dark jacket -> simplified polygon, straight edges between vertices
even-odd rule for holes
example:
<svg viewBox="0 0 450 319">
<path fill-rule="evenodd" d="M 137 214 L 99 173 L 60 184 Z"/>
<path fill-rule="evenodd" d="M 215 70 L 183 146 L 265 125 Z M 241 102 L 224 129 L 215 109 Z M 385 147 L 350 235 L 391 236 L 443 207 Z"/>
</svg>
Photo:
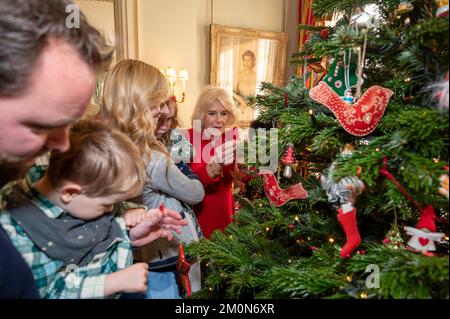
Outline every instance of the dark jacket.
<svg viewBox="0 0 450 319">
<path fill-rule="evenodd" d="M 0 225 L 0 299 L 35 299 L 40 298 L 35 283 L 32 273 L 25 261 L 20 254 L 15 248 L 3 228 Z"/>
</svg>

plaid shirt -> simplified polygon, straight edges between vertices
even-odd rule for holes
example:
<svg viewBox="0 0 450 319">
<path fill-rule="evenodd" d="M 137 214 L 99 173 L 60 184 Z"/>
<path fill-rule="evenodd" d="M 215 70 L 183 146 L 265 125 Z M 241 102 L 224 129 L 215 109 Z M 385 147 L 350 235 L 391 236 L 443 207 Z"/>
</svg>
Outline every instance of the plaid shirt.
<svg viewBox="0 0 450 319">
<path fill-rule="evenodd" d="M 5 208 L 8 201 L 8 196 L 14 187 L 22 187 L 29 199 L 51 218 L 57 218 L 66 213 L 63 209 L 54 205 L 40 195 L 33 185 L 45 172 L 43 166 L 34 166 L 29 172 L 26 180 L 7 184 L 0 192 L 0 222 L 15 246 L 22 255 L 32 270 L 35 281 L 41 297 L 50 299 L 105 298 L 104 292 L 107 275 L 125 268 L 132 264 L 132 252 L 131 245 L 123 218 L 114 218 L 123 232 L 123 239 L 116 242 L 103 253 L 96 255 L 88 265 L 81 267 L 71 265 L 64 267 L 62 261 L 51 259 L 33 243 L 24 231 L 22 227 L 13 221 Z M 108 296 L 116 299 L 119 295 Z"/>
</svg>

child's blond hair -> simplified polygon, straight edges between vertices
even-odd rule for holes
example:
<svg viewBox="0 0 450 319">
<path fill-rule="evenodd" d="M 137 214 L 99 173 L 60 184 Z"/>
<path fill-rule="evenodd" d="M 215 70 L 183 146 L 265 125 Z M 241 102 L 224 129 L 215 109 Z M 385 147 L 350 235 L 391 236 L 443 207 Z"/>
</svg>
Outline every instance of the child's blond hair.
<svg viewBox="0 0 450 319">
<path fill-rule="evenodd" d="M 97 120 L 79 120 L 72 128 L 70 134 L 70 149 L 66 152 L 52 152 L 50 157 L 47 176 L 52 187 L 58 188 L 66 181 L 77 183 L 82 187 L 84 195 L 92 198 L 97 197 L 104 197 L 119 194 L 127 194 L 130 198 L 139 195 L 142 191 L 146 177 L 144 164 L 137 148 L 125 134 Z"/>
<path fill-rule="evenodd" d="M 224 89 L 217 87 L 209 86 L 204 89 L 200 95 L 195 106 L 192 117 L 192 121 L 197 120 L 203 120 L 204 116 L 208 109 L 214 102 L 218 101 L 229 113 L 228 121 L 226 124 L 227 127 L 231 127 L 235 123 L 237 119 L 236 112 L 236 108 L 232 98 Z"/>
<path fill-rule="evenodd" d="M 169 87 L 164 76 L 159 70 L 152 66 L 141 61 L 133 60 L 122 60 L 107 74 L 104 84 L 101 111 L 101 118 L 128 135 L 131 138 L 138 148 L 142 157 L 148 162 L 151 157 L 151 151 L 154 150 L 165 152 L 165 147 L 155 138 L 155 126 L 153 116 L 151 110 L 156 107 L 160 107 L 169 97 Z"/>
</svg>

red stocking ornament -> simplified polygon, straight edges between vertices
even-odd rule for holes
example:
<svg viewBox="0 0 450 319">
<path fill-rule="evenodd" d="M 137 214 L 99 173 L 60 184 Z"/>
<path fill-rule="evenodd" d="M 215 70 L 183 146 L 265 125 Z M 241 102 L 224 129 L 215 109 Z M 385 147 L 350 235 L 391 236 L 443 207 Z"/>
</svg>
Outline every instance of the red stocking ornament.
<svg viewBox="0 0 450 319">
<path fill-rule="evenodd" d="M 345 177 L 336 182 L 333 178 L 333 173 L 335 169 L 336 163 L 334 161 L 327 172 L 321 176 L 321 184 L 327 195 L 329 202 L 335 207 L 339 206 L 337 218 L 343 229 L 346 236 L 346 241 L 340 252 L 341 258 L 350 258 L 353 250 L 360 245 L 361 239 L 357 224 L 356 213 L 356 208 L 353 206 L 356 201 L 357 196 L 361 194 L 365 187 L 363 182 L 356 176 L 351 176 Z M 353 146 L 347 144 L 342 153 L 343 158 L 350 156 L 353 152 Z"/>
<path fill-rule="evenodd" d="M 338 209 L 338 213 L 337 217 L 343 229 L 346 236 L 346 242 L 342 248 L 340 254 L 341 258 L 349 258 L 352 251 L 360 245 L 361 239 L 357 224 L 356 215 L 356 210 L 354 207 L 348 212 L 344 212 L 342 207 Z"/>
<path fill-rule="evenodd" d="M 322 104 L 332 111 L 344 129 L 349 133 L 355 136 L 364 136 L 373 132 L 376 128 L 383 115 L 391 96 L 393 95 L 393 91 L 379 86 L 373 86 L 368 89 L 356 103 L 352 104 L 345 103 L 337 93 L 322 80 L 319 84 L 310 90 L 310 96 L 313 100 Z"/>
<path fill-rule="evenodd" d="M 177 267 L 178 277 L 179 281 L 183 288 L 186 293 L 186 296 L 189 297 L 192 295 L 191 286 L 189 276 L 188 276 L 191 264 L 187 262 L 185 256 L 183 246 L 180 242 L 179 249 L 179 251 L 177 263 Z"/>
<path fill-rule="evenodd" d="M 263 176 L 264 182 L 264 190 L 266 195 L 270 202 L 274 204 L 277 208 L 283 205 L 287 202 L 294 199 L 304 199 L 308 197 L 308 193 L 306 191 L 303 187 L 301 183 L 293 185 L 286 189 L 281 189 L 278 184 L 277 180 L 272 172 L 268 170 L 263 170 L 259 173 Z"/>
</svg>

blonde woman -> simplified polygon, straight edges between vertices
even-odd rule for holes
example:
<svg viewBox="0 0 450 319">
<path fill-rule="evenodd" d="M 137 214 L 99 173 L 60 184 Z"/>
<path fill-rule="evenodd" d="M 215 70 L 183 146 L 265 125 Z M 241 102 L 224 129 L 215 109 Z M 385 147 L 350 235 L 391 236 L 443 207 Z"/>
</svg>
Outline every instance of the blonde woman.
<svg viewBox="0 0 450 319">
<path fill-rule="evenodd" d="M 235 106 L 231 97 L 224 89 L 213 87 L 208 87 L 201 94 L 192 115 L 193 128 L 189 130 L 190 141 L 194 148 L 195 155 L 190 165 L 193 172 L 198 175 L 205 189 L 205 196 L 202 202 L 194 207 L 195 212 L 203 234 L 207 239 L 216 230 L 222 230 L 229 224 L 234 213 L 234 202 L 232 192 L 232 183 L 233 179 L 230 173 L 234 170 L 235 164 L 234 160 L 237 135 L 236 131 L 232 127 L 236 120 Z"/>
<path fill-rule="evenodd" d="M 155 129 L 158 121 L 162 113 L 169 113 L 165 102 L 169 97 L 169 91 L 168 86 L 164 77 L 159 70 L 143 62 L 135 60 L 122 60 L 107 74 L 104 84 L 100 117 L 129 135 L 138 147 L 142 155 L 147 161 L 151 159 L 152 150 L 156 150 L 164 152 L 164 147 L 155 137 Z"/>
<path fill-rule="evenodd" d="M 183 227 L 181 235 L 175 235 L 176 240 L 170 242 L 164 239 L 159 240 L 136 251 L 135 259 L 149 263 L 149 282 L 147 294 L 147 298 L 164 299 L 175 299 L 181 297 L 176 280 L 176 263 L 178 255 L 178 242 L 186 243 L 198 239 L 193 218 L 184 208 L 183 203 L 196 204 L 203 199 L 204 193 L 202 184 L 197 180 L 193 180 L 184 175 L 171 161 L 164 145 L 157 140 L 155 133 L 161 113 L 169 114 L 166 102 L 169 98 L 169 87 L 162 73 L 154 67 L 143 62 L 134 60 L 125 60 L 118 63 L 110 72 L 105 79 L 102 104 L 101 118 L 127 134 L 138 147 L 146 165 L 146 169 L 149 180 L 144 186 L 142 199 L 137 200 L 150 208 L 158 207 L 162 203 L 168 208 L 178 211 L 188 222 L 187 226 Z M 190 275 L 193 281 L 198 277 L 198 282 L 192 282 L 193 287 L 200 288 L 200 273 L 194 274 L 196 270 L 191 269 Z"/>
</svg>

